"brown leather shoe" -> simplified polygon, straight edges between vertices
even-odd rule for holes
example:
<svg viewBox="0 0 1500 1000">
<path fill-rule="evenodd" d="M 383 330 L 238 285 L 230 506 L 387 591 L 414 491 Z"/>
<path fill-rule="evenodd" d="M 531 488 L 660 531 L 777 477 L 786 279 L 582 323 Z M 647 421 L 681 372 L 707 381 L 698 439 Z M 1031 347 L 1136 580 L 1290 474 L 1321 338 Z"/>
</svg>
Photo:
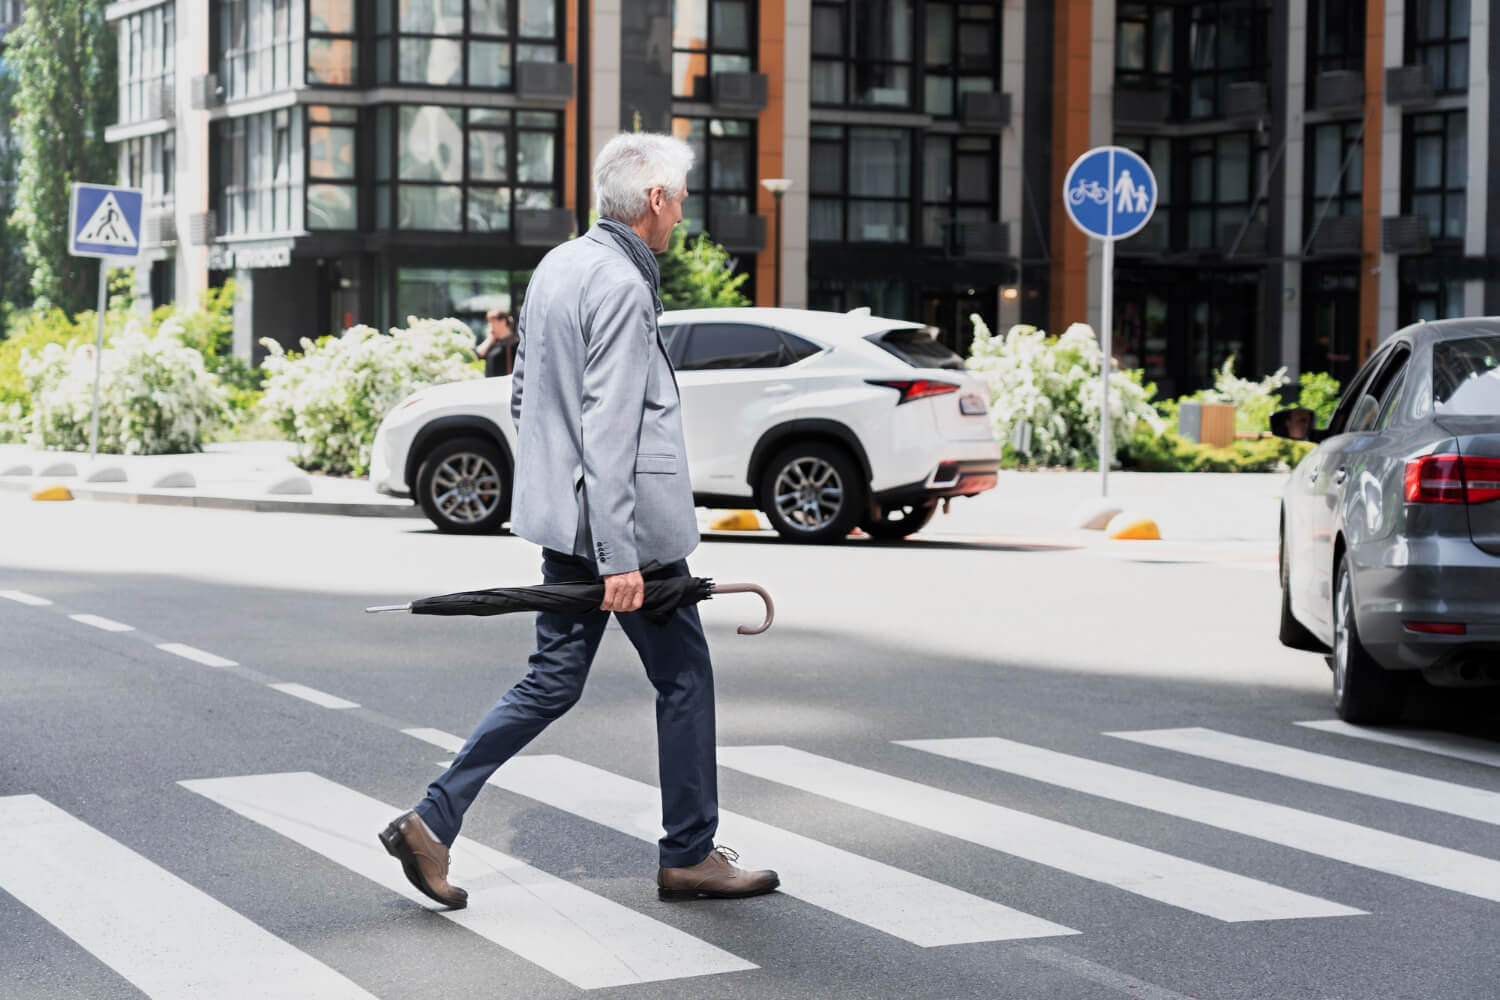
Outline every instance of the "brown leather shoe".
<svg viewBox="0 0 1500 1000">
<path fill-rule="evenodd" d="M 736 867 L 732 862 L 738 860 L 738 854 L 730 848 L 720 846 L 712 850 L 704 860 L 695 865 L 686 867 L 660 867 L 658 873 L 658 895 L 661 900 L 684 900 L 700 898 L 738 898 L 768 893 L 779 887 L 779 876 L 772 870 L 749 871 Z"/>
<path fill-rule="evenodd" d="M 449 865 L 449 849 L 429 834 L 425 826 L 414 811 L 408 811 L 390 824 L 378 837 L 388 853 L 399 860 L 409 881 L 426 896 L 453 909 L 464 909 L 467 904 L 467 891 L 452 885 L 447 880 Z"/>
</svg>

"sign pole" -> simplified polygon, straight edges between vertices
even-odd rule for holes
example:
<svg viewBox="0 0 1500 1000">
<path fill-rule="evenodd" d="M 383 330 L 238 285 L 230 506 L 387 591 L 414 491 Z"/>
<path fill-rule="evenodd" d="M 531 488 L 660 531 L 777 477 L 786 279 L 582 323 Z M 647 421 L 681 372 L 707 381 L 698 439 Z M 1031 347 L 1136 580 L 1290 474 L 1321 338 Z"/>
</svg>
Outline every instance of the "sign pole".
<svg viewBox="0 0 1500 1000">
<path fill-rule="evenodd" d="M 1101 403 L 1099 450 L 1099 463 L 1101 475 L 1101 495 L 1108 498 L 1108 475 L 1112 457 L 1111 444 L 1111 425 L 1109 405 L 1109 391 L 1112 343 L 1112 309 L 1114 240 L 1103 240 L 1102 261 L 1101 340 L 1102 350 Z"/>
<path fill-rule="evenodd" d="M 90 436 L 90 461 L 97 457 L 99 418 L 99 402 L 105 315 L 107 307 L 107 284 L 108 258 L 99 258 L 97 325 L 94 384 Z"/>
</svg>

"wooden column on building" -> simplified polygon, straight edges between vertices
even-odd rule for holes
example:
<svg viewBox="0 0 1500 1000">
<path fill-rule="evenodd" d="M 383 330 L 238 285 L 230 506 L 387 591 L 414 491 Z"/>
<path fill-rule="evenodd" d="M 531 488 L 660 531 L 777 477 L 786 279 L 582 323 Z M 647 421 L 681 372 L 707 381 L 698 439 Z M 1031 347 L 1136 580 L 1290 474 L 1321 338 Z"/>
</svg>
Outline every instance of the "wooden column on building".
<svg viewBox="0 0 1500 1000">
<path fill-rule="evenodd" d="M 767 220 L 767 246 L 756 260 L 755 283 L 755 305 L 775 306 L 774 243 L 785 243 L 775 223 L 775 208 L 773 195 L 759 184 L 760 179 L 786 177 L 784 157 L 785 109 L 785 56 L 786 12 L 784 0 L 761 0 L 759 7 L 759 71 L 768 77 L 768 104 L 758 118 L 757 136 L 756 214 Z"/>
<path fill-rule="evenodd" d="M 567 0 L 565 7 L 565 61 L 574 67 L 574 97 L 567 102 L 564 113 L 564 150 L 563 163 L 564 185 L 564 207 L 576 211 L 578 200 L 577 166 L 579 155 L 588 156 L 588 151 L 578 149 L 578 130 L 579 96 L 583 88 L 589 86 L 589 80 L 582 79 L 578 29 L 581 4 L 586 4 L 590 0 Z"/>
<path fill-rule="evenodd" d="M 1367 0 L 1365 52 L 1365 122 L 1363 146 L 1361 265 L 1359 279 L 1359 319 L 1358 356 L 1361 364 L 1370 356 L 1380 339 L 1380 297 L 1382 166 L 1385 47 L 1385 0 Z"/>
<path fill-rule="evenodd" d="M 1061 200 L 1062 182 L 1071 163 L 1089 148 L 1093 11 L 1093 0 L 1058 0 L 1055 10 L 1053 136 L 1052 176 L 1049 188 L 1043 195 L 1051 204 L 1051 285 L 1049 301 L 1049 332 L 1060 335 L 1070 322 L 1086 322 L 1088 306 L 1088 238 L 1069 221 Z"/>
</svg>

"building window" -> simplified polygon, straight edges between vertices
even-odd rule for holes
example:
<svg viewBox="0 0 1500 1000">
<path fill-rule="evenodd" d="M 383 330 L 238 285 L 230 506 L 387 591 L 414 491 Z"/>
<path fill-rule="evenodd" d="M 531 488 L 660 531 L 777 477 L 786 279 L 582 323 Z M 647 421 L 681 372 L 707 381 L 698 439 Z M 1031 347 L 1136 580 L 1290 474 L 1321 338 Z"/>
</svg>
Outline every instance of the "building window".
<svg viewBox="0 0 1500 1000">
<path fill-rule="evenodd" d="M 951 238 L 956 223 L 995 221 L 998 214 L 998 142 L 993 136 L 956 136 L 929 134 L 923 140 L 921 240 L 925 246 L 949 248 L 953 246 Z"/>
<path fill-rule="evenodd" d="M 465 268 L 439 268 L 397 267 L 395 271 L 395 310 L 390 325 L 406 326 L 408 317 L 429 318 L 456 317 L 469 325 L 478 339 L 486 333 L 486 313 L 494 307 L 518 316 L 522 298 L 532 272 Z"/>
<path fill-rule="evenodd" d="M 811 168 L 810 239 L 815 242 L 908 242 L 911 188 L 911 133 L 905 129 L 814 124 L 811 128 Z"/>
<path fill-rule="evenodd" d="M 1443 279 L 1430 274 L 1414 275 L 1403 273 L 1398 302 L 1398 320 L 1402 326 L 1422 321 L 1459 318 L 1466 314 L 1464 299 L 1465 282 L 1457 279 Z M 1402 272 L 1418 269 L 1403 262 Z"/>
<path fill-rule="evenodd" d="M 1155 180 L 1157 197 L 1155 207 L 1143 235 L 1158 232 L 1162 234 L 1154 245 L 1164 249 L 1176 245 L 1171 238 L 1172 228 L 1173 175 L 1172 166 L 1172 141 L 1166 137 L 1137 135 L 1117 135 L 1115 139 L 1116 144 L 1135 152 L 1148 162 Z"/>
<path fill-rule="evenodd" d="M 997 6 L 974 4 L 930 3 L 925 6 L 924 81 L 924 107 L 927 112 L 940 117 L 954 117 L 961 111 L 962 95 L 967 92 L 993 92 L 998 89 L 998 72 L 1000 65 L 1000 21 Z"/>
<path fill-rule="evenodd" d="M 293 49 L 290 0 L 218 0 L 212 9 L 214 24 L 211 35 L 215 48 L 214 60 L 225 99 L 234 100 L 292 86 Z M 320 0 L 308 0 L 315 6 Z"/>
<path fill-rule="evenodd" d="M 748 73 L 754 70 L 756 5 L 746 0 L 674 0 L 672 95 L 685 100 L 708 101 L 712 98 L 711 76 L 720 73 Z"/>
<path fill-rule="evenodd" d="M 1465 233 L 1466 211 L 1466 186 L 1468 167 L 1466 132 L 1466 111 L 1412 115 L 1405 118 L 1405 146 L 1403 158 L 1403 199 L 1406 214 L 1426 217 L 1431 238 L 1435 240 L 1462 240 Z"/>
<path fill-rule="evenodd" d="M 1189 192 L 1187 244 L 1190 249 L 1230 249 L 1250 214 L 1259 179 L 1264 174 L 1265 146 L 1256 140 L 1256 134 L 1247 132 L 1195 137 L 1188 139 Z M 1263 202 L 1256 209 L 1254 221 L 1264 222 L 1265 206 Z"/>
<path fill-rule="evenodd" d="M 358 52 L 356 6 L 354 0 L 307 0 L 307 38 L 306 83 L 329 86 L 355 86 L 358 82 Z"/>
<path fill-rule="evenodd" d="M 1222 0 L 1222 2 L 1193 4 L 1189 9 L 1188 42 L 1189 59 L 1188 86 L 1188 116 L 1192 118 L 1220 116 L 1225 89 L 1232 83 L 1265 80 L 1268 67 L 1267 31 L 1269 10 L 1262 0 Z"/>
<path fill-rule="evenodd" d="M 718 224 L 729 217 L 751 215 L 755 196 L 755 171 L 754 122 L 740 120 L 692 118 L 673 118 L 673 134 L 688 143 L 695 151 L 695 161 L 687 179 L 689 194 L 683 205 L 684 225 L 689 233 L 709 232 L 711 238 Z"/>
<path fill-rule="evenodd" d="M 1470 0 L 1413 0 L 1407 6 L 1407 31 L 1409 63 L 1428 65 L 1431 69 L 1434 88 L 1437 93 L 1463 92 L 1468 88 L 1469 65 Z"/>
<path fill-rule="evenodd" d="M 912 0 L 819 0 L 813 4 L 811 102 L 816 105 L 849 105 L 909 108 L 913 103 L 914 33 Z"/>
<path fill-rule="evenodd" d="M 553 112 L 415 105 L 385 106 L 376 110 L 376 228 L 439 231 L 510 232 L 515 210 L 552 208 L 561 203 L 561 116 Z"/>
<path fill-rule="evenodd" d="M 123 18 L 118 24 L 119 122 L 126 123 L 168 117 L 174 114 L 175 22 L 175 5 L 166 3 Z"/>
<path fill-rule="evenodd" d="M 1345 0 L 1310 0 L 1308 11 L 1309 75 L 1314 78 L 1321 72 L 1348 70 L 1363 73 L 1365 45 L 1365 6 L 1361 3 L 1350 3 Z"/>
<path fill-rule="evenodd" d="M 173 210 L 173 177 L 175 170 L 175 132 L 170 130 L 163 133 L 122 141 L 122 184 L 142 190 L 145 210 L 147 214 Z"/>
<path fill-rule="evenodd" d="M 1162 4 L 1140 3 L 1121 3 L 1118 8 L 1116 26 L 1116 76 L 1119 81 L 1139 85 L 1165 87 L 1169 84 L 1174 62 L 1174 7 Z"/>
<path fill-rule="evenodd" d="M 1307 176 L 1310 181 L 1305 200 L 1305 226 L 1308 233 L 1319 217 L 1356 216 L 1362 213 L 1362 146 L 1360 121 L 1350 121 L 1314 126 L 1309 129 L 1307 148 Z"/>
<path fill-rule="evenodd" d="M 210 123 L 214 172 L 216 179 L 211 207 L 215 210 L 219 236 L 267 235 L 290 231 L 293 225 L 290 211 L 294 155 L 299 155 L 287 137 L 292 131 L 293 109 L 280 110 Z"/>
<path fill-rule="evenodd" d="M 358 230 L 359 224 L 356 158 L 358 109 L 326 106 L 310 106 L 306 109 L 307 147 L 306 225 L 308 230 Z M 278 144 L 286 140 L 279 135 L 275 138 Z"/>
<path fill-rule="evenodd" d="M 562 13 L 559 0 L 430 0 L 420 3 L 380 0 L 375 6 L 376 79 L 382 83 L 506 90 L 513 89 L 515 65 L 526 62 L 559 62 L 562 58 Z"/>
</svg>

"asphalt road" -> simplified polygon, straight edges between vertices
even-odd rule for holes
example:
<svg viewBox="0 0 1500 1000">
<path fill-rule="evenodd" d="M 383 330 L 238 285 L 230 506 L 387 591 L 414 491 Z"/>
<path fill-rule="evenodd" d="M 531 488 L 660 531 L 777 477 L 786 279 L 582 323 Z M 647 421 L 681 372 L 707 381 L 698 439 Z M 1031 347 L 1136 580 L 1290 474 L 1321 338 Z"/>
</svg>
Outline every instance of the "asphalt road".
<svg viewBox="0 0 1500 1000">
<path fill-rule="evenodd" d="M 702 609 L 717 665 L 723 842 L 783 874 L 784 892 L 752 900 L 665 904 L 654 896 L 655 753 L 651 690 L 621 632 L 608 633 L 582 702 L 506 769 L 470 812 L 459 847 L 474 902 L 461 919 L 447 919 L 399 891 L 400 871 L 374 841 L 380 824 L 415 801 L 458 739 L 523 672 L 532 634 L 528 620 L 365 616 L 363 607 L 469 587 L 533 582 L 539 556 L 520 539 L 441 537 L 420 521 L 240 513 L 88 503 L 43 505 L 0 496 L 0 996 L 22 998 L 411 996 L 705 998 L 1296 998 L 1341 1000 L 1494 997 L 1500 885 L 1500 749 L 1495 698 L 1430 693 L 1413 706 L 1398 745 L 1296 724 L 1330 720 L 1327 670 L 1319 658 L 1276 645 L 1274 551 L 1258 531 L 1250 541 L 1073 548 L 950 529 L 903 545 L 797 549 L 758 535 L 711 537 L 691 561 L 699 574 L 765 584 L 778 600 L 778 624 L 760 638 L 733 634 L 759 612 L 753 597 L 719 598 Z"/>
</svg>

